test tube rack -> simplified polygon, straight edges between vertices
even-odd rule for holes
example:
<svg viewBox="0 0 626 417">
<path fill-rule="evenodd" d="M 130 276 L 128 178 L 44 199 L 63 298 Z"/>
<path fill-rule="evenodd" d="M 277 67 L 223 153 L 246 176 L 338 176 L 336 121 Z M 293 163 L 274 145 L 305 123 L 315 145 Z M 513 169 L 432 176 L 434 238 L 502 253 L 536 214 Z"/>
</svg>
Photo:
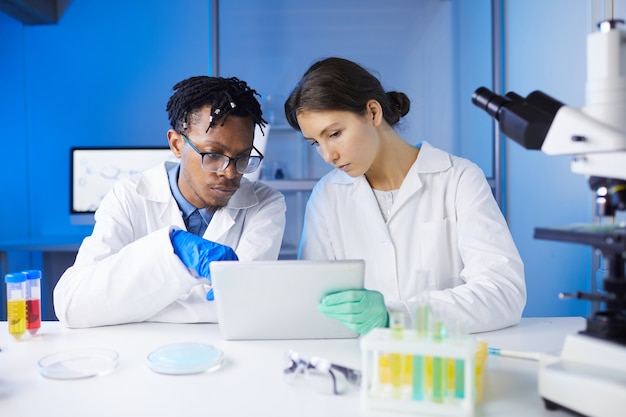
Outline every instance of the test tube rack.
<svg viewBox="0 0 626 417">
<path fill-rule="evenodd" d="M 487 355 L 487 347 L 483 342 L 479 343 L 475 337 L 468 335 L 440 340 L 427 337 L 416 331 L 404 330 L 400 339 L 392 329 L 377 328 L 361 338 L 362 364 L 362 381 L 361 398 L 362 406 L 367 410 L 380 410 L 416 413 L 423 415 L 472 417 L 475 413 L 476 405 L 481 401 L 484 382 L 484 367 Z"/>
</svg>

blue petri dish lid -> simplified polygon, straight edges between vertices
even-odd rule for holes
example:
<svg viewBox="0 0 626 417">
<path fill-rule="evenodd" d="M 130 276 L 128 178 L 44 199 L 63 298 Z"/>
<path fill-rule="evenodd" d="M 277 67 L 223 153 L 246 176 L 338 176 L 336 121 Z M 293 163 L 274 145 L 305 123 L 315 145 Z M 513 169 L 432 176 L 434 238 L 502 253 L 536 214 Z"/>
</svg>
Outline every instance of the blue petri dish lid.
<svg viewBox="0 0 626 417">
<path fill-rule="evenodd" d="M 222 365 L 223 357 L 222 351 L 213 345 L 190 342 L 188 343 L 178 343 L 166 345 L 158 348 L 149 354 L 147 358 L 150 369 L 155 372 L 165 374 L 178 375 L 193 374 L 216 370 Z"/>
</svg>

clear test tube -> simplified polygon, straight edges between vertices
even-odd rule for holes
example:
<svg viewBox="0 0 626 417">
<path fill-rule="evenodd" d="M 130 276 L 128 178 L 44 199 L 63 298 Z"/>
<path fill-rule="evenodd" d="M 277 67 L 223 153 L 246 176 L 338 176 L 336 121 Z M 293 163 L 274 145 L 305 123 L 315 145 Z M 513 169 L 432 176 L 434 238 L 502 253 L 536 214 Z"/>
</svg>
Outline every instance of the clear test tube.
<svg viewBox="0 0 626 417">
<path fill-rule="evenodd" d="M 5 275 L 5 279 L 7 299 L 7 321 L 10 334 L 18 341 L 26 331 L 26 311 L 25 288 L 26 274 L 19 272 L 17 273 L 10 273 Z"/>
<path fill-rule="evenodd" d="M 26 309 L 26 328 L 31 335 L 35 335 L 41 327 L 41 280 L 42 274 L 40 270 L 27 270 L 22 271 L 27 277 L 25 285 Z"/>
</svg>

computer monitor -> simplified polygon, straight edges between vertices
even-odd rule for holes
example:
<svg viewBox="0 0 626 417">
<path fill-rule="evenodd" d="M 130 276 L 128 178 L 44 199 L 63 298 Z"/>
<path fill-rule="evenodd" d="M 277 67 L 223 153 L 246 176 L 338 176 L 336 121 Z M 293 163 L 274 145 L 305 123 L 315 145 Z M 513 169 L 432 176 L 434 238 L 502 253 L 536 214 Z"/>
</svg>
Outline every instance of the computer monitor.
<svg viewBox="0 0 626 417">
<path fill-rule="evenodd" d="M 116 181 L 133 175 L 167 160 L 177 161 L 169 147 L 72 147 L 70 151 L 70 223 L 77 225 L 84 224 L 88 225 L 94 223 L 94 214 L 102 199 Z"/>
</svg>

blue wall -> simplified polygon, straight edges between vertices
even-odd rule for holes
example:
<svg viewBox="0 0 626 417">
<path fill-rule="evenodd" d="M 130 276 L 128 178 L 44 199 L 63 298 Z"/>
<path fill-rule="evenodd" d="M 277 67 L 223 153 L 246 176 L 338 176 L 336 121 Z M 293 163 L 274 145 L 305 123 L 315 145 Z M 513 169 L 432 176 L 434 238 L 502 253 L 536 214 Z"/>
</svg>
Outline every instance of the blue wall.
<svg viewBox="0 0 626 417">
<path fill-rule="evenodd" d="M 491 0 L 452 0 L 453 63 L 452 67 L 454 88 L 453 104 L 456 109 L 453 122 L 454 132 L 455 153 L 471 160 L 482 168 L 487 178 L 495 177 L 493 135 L 493 120 L 471 103 L 471 97 L 477 88 L 483 86 L 493 89 L 493 58 L 492 53 Z"/>
<path fill-rule="evenodd" d="M 559 293 L 590 289 L 592 275 L 591 249 L 585 245 L 533 239 L 535 227 L 546 227 L 593 221 L 591 192 L 583 175 L 571 173 L 569 156 L 548 156 L 538 151 L 529 151 L 509 140 L 507 144 L 508 186 L 508 221 L 515 240 L 525 262 L 529 298 L 525 312 L 526 316 L 567 315 L 586 315 L 590 307 L 589 303 L 576 300 L 562 301 L 557 298 Z M 540 90 L 573 107 L 583 107 L 585 99 L 586 59 L 586 36 L 591 31 L 590 3 L 586 0 L 508 0 L 506 4 L 506 91 L 513 91 L 525 96 L 535 90 Z M 568 10 L 566 19 L 563 15 L 564 10 Z"/>
<path fill-rule="evenodd" d="M 2 190 L 3 204 L 0 204 L 0 238 L 5 239 L 9 237 L 23 236 L 29 229 L 28 217 L 29 207 L 29 187 L 28 183 L 29 163 L 27 156 L 29 145 L 26 135 L 27 128 L 26 123 L 25 70 L 25 54 L 23 49 L 25 34 L 25 30 L 22 24 L 0 12 L 0 72 L 0 123 L 3 133 L 3 160 L 0 166 L 0 175 L 2 179 Z"/>
<path fill-rule="evenodd" d="M 405 92 L 412 100 L 410 113 L 400 123 L 399 130 L 408 142 L 415 143 L 426 140 L 448 151 L 455 151 L 452 133 L 452 49 L 450 23 L 451 2 L 436 0 L 387 0 L 382 3 L 378 0 L 314 0 L 298 1 L 256 0 L 221 1 L 220 10 L 220 74 L 224 76 L 237 76 L 246 80 L 263 95 L 271 95 L 280 99 L 280 107 L 301 76 L 314 61 L 331 56 L 340 56 L 357 61 L 378 75 L 386 89 Z M 284 133 L 274 135 L 270 132 L 268 146 L 279 145 L 281 149 L 270 149 L 266 162 L 291 163 L 298 152 L 294 145 L 293 132 L 289 137 Z M 296 176 L 303 172 L 311 178 L 322 176 L 330 167 L 313 151 L 309 166 L 302 170 L 290 166 L 286 174 Z"/>
<path fill-rule="evenodd" d="M 2 91 L 0 123 L 5 129 L 6 159 L 11 159 L 10 166 L 2 165 L 2 176 L 14 179 L 3 186 L 5 202 L 0 210 L 0 239 L 30 236 L 81 235 L 90 233 L 88 226 L 71 226 L 68 215 L 69 189 L 69 148 L 73 146 L 166 145 L 167 116 L 165 106 L 173 85 L 185 77 L 208 73 L 210 54 L 210 2 L 203 0 L 168 1 L 80 0 L 71 3 L 57 24 L 26 26 L 0 12 L 0 84 Z"/>
</svg>

